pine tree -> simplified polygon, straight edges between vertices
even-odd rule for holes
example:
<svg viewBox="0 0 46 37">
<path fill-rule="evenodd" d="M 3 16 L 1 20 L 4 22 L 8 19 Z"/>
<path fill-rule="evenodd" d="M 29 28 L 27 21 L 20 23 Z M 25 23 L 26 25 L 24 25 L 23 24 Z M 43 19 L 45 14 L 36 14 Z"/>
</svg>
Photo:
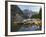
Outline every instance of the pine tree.
<svg viewBox="0 0 46 37">
<path fill-rule="evenodd" d="M 42 8 L 40 8 L 39 15 L 40 20 L 42 17 Z"/>
</svg>

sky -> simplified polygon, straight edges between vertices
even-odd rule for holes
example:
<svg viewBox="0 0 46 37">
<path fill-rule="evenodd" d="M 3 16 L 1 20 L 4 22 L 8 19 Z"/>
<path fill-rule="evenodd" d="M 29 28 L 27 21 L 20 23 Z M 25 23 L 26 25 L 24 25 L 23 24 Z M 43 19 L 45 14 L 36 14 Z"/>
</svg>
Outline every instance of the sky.
<svg viewBox="0 0 46 37">
<path fill-rule="evenodd" d="M 39 12 L 40 8 L 40 6 L 30 5 L 19 5 L 18 7 L 22 10 L 26 9 L 31 10 L 35 12 Z"/>
</svg>

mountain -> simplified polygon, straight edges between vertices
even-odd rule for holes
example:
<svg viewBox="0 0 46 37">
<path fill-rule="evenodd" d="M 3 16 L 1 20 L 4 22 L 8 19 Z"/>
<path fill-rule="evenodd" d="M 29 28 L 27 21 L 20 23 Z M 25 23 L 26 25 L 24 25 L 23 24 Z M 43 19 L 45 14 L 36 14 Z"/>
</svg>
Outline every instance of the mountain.
<svg viewBox="0 0 46 37">
<path fill-rule="evenodd" d="M 27 9 L 23 10 L 24 17 L 25 16 L 29 18 L 31 18 L 31 16 L 37 14 L 37 13 Z"/>
<path fill-rule="evenodd" d="M 23 15 L 23 13 L 21 9 L 16 5 L 11 5 L 11 15 L 16 15 L 17 13 L 21 15 Z"/>
<path fill-rule="evenodd" d="M 14 21 L 19 21 L 23 20 L 23 16 L 22 18 L 23 15 L 23 11 L 16 5 L 11 5 L 11 19 L 12 23 Z"/>
</svg>

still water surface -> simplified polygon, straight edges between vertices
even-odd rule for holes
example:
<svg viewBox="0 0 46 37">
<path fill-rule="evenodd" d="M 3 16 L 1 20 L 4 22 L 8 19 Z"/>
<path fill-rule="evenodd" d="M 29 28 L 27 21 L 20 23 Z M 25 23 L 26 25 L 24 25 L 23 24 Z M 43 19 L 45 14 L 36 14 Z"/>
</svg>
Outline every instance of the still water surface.
<svg viewBox="0 0 46 37">
<path fill-rule="evenodd" d="M 31 25 L 33 26 L 24 27 L 26 26 L 21 26 L 21 28 L 17 31 L 34 31 L 41 28 L 39 27 L 41 26 Z"/>
</svg>

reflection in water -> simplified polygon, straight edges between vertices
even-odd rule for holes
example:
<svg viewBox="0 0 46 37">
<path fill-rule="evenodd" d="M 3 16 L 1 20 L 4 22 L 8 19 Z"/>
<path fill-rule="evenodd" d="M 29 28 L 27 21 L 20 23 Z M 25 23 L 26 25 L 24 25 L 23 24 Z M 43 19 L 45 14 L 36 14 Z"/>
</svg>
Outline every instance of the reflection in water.
<svg viewBox="0 0 46 37">
<path fill-rule="evenodd" d="M 35 31 L 39 29 L 39 31 L 41 27 L 39 26 L 34 25 L 26 27 L 24 25 L 17 31 Z"/>
<path fill-rule="evenodd" d="M 16 23 L 13 27 L 12 25 L 11 32 L 13 32 L 24 31 L 37 31 L 41 30 L 42 26 L 42 25 L 31 24 L 27 24 L 19 23 L 17 25 Z"/>
</svg>

